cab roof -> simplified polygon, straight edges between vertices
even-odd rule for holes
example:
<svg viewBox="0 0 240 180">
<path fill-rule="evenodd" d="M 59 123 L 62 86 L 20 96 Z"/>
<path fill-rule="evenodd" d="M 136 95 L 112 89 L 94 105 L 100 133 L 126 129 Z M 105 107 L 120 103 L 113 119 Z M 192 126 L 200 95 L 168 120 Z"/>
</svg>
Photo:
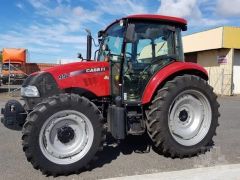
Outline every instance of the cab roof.
<svg viewBox="0 0 240 180">
<path fill-rule="evenodd" d="M 144 20 L 152 20 L 159 21 L 170 22 L 179 24 L 184 25 L 188 24 L 187 23 L 187 21 L 185 19 L 176 17 L 168 16 L 153 14 L 139 14 L 135 15 L 131 15 L 124 18 L 122 19 L 129 19 Z"/>
<path fill-rule="evenodd" d="M 185 19 L 171 16 L 167 16 L 155 14 L 137 14 L 135 15 L 131 15 L 124 17 L 120 19 L 118 19 L 107 26 L 104 31 L 105 31 L 111 26 L 117 22 L 118 22 L 123 19 L 142 20 L 156 21 L 163 22 L 168 22 L 178 24 L 181 26 L 185 26 L 187 25 L 187 21 Z"/>
</svg>

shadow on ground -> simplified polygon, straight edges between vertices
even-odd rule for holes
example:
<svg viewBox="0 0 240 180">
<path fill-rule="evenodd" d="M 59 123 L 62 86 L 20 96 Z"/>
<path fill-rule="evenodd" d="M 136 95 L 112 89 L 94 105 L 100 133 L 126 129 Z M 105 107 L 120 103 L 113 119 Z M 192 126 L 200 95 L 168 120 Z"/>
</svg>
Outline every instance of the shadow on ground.
<svg viewBox="0 0 240 180">
<path fill-rule="evenodd" d="M 104 146 L 104 148 L 102 152 L 98 153 L 98 157 L 94 162 L 87 170 L 90 170 L 101 167 L 106 164 L 111 163 L 111 161 L 115 160 L 120 154 L 121 153 L 125 155 L 129 155 L 133 153 L 149 153 L 151 148 L 151 141 L 147 135 L 148 134 L 146 134 L 139 136 L 129 136 L 124 140 L 118 143 L 116 141 L 109 133 L 107 136 L 107 140 Z"/>
</svg>

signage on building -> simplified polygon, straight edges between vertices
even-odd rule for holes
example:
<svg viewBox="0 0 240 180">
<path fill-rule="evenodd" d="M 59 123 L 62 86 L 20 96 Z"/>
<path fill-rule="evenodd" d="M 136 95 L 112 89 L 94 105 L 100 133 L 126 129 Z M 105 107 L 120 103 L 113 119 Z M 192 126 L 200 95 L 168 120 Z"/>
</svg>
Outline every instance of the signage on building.
<svg viewBox="0 0 240 180">
<path fill-rule="evenodd" d="M 223 56 L 217 56 L 218 65 L 219 64 L 226 64 L 227 62 L 227 58 L 224 54 Z"/>
</svg>

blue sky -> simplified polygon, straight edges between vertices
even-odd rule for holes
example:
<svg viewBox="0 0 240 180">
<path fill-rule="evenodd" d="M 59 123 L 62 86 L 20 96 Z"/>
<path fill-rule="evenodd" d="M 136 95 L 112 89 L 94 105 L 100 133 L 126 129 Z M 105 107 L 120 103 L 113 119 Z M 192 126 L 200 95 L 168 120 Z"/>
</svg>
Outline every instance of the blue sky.
<svg viewBox="0 0 240 180">
<path fill-rule="evenodd" d="M 95 37 L 98 31 L 105 28 L 107 25 L 116 19 L 130 14 L 149 13 L 177 16 L 187 19 L 189 24 L 187 34 L 224 25 L 236 26 L 240 26 L 240 0 L 152 0 L 63 0 L 1 0 L 0 13 L 0 49 L 7 47 L 17 48 L 20 47 L 28 49 L 29 55 L 28 60 L 32 62 L 44 62 L 55 63 L 60 59 L 76 59 L 77 53 L 81 52 L 85 58 L 86 44 L 86 34 L 84 30 L 86 28 L 90 29 Z"/>
</svg>

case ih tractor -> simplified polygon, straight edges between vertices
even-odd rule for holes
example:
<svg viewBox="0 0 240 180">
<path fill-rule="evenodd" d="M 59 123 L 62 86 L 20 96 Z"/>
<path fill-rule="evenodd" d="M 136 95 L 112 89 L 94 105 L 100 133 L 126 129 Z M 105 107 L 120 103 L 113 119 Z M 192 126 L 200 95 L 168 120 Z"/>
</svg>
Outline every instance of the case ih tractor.
<svg viewBox="0 0 240 180">
<path fill-rule="evenodd" d="M 217 98 L 212 89 L 207 83 L 208 77 L 207 73 L 200 65 L 184 62 L 184 58 L 181 37 L 181 32 L 187 29 L 185 19 L 158 15 L 130 15 L 114 22 L 98 34 L 100 45 L 96 53 L 96 60 L 91 60 L 91 49 L 92 37 L 88 34 L 87 53 L 87 61 L 68 64 L 55 67 L 30 75 L 22 85 L 21 94 L 25 103 L 24 108 L 18 101 L 9 101 L 3 110 L 4 120 L 23 124 L 22 144 L 27 160 L 31 162 L 34 168 L 39 169 L 45 174 L 53 176 L 78 172 L 90 163 L 103 147 L 107 131 L 117 140 L 123 140 L 129 135 L 141 135 L 147 132 L 156 150 L 169 157 L 190 157 L 206 151 L 211 147 L 212 139 L 215 134 L 219 116 Z"/>
</svg>

